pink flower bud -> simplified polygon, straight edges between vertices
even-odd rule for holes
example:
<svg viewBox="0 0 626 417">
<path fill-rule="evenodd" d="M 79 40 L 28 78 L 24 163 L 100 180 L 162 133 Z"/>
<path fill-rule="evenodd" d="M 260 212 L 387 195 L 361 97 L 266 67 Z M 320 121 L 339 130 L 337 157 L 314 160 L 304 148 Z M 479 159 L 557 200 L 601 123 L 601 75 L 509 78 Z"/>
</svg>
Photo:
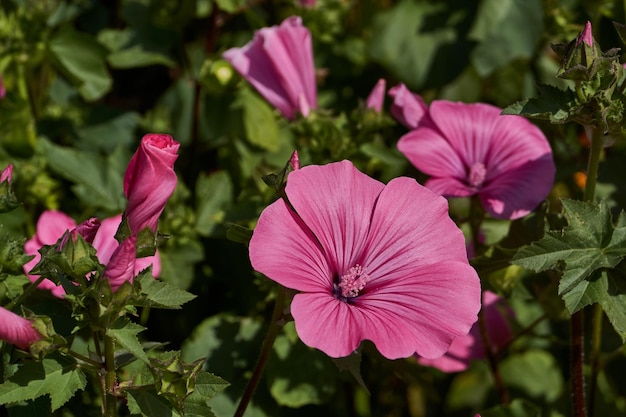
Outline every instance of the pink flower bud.
<svg viewBox="0 0 626 417">
<path fill-rule="evenodd" d="M 288 119 L 293 119 L 297 112 L 307 117 L 312 109 L 317 108 L 317 97 L 311 35 L 308 29 L 302 26 L 301 17 L 293 16 L 284 20 L 281 25 L 263 28 L 257 31 L 252 41 L 240 48 L 232 48 L 223 53 L 223 57 L 249 82 L 254 86 L 261 95 L 275 107 Z"/>
<path fill-rule="evenodd" d="M 84 240 L 91 244 L 93 242 L 97 232 L 101 224 L 100 219 L 93 217 L 78 225 L 72 232 L 74 237 L 79 233 L 84 239 Z"/>
<path fill-rule="evenodd" d="M 31 344 L 41 339 L 42 335 L 37 332 L 32 326 L 30 320 L 22 317 L 0 306 L 0 339 L 14 345 L 23 350 L 27 350 Z"/>
<path fill-rule="evenodd" d="M 576 43 L 578 45 L 582 44 L 583 42 L 589 46 L 590 47 L 594 46 L 593 45 L 593 38 L 591 22 L 587 20 L 585 27 L 578 37 Z"/>
<path fill-rule="evenodd" d="M 384 97 L 386 88 L 386 81 L 382 78 L 378 80 L 378 81 L 369 95 L 366 101 L 366 106 L 368 109 L 372 109 L 378 113 L 382 111 L 384 101 Z"/>
<path fill-rule="evenodd" d="M 416 129 L 424 117 L 428 118 L 428 108 L 421 97 L 419 95 L 411 93 L 403 83 L 401 83 L 390 89 L 388 93 L 393 99 L 393 102 L 390 111 L 392 116 L 402 124 L 411 129 Z"/>
<path fill-rule="evenodd" d="M 297 150 L 294 150 L 289 161 L 289 164 L 292 170 L 298 170 L 300 167 L 299 158 Z"/>
<path fill-rule="evenodd" d="M 136 236 L 131 236 L 121 243 L 113 253 L 107 265 L 103 276 L 108 279 L 114 292 L 127 281 L 132 282 L 134 277 L 134 273 L 136 256 Z"/>
<path fill-rule="evenodd" d="M 0 173 L 0 184 L 6 181 L 10 186 L 12 182 L 13 166 L 14 165 L 10 164 Z"/>
<path fill-rule="evenodd" d="M 177 141 L 173 140 L 171 136 L 162 134 L 148 134 L 143 137 L 140 146 L 129 162 L 124 179 L 124 193 L 128 200 L 125 215 L 132 233 L 136 234 L 147 227 L 156 232 L 158 220 L 169 198 L 173 193 L 177 183 L 177 177 L 173 167 L 178 156 L 177 152 L 180 145 Z"/>
</svg>

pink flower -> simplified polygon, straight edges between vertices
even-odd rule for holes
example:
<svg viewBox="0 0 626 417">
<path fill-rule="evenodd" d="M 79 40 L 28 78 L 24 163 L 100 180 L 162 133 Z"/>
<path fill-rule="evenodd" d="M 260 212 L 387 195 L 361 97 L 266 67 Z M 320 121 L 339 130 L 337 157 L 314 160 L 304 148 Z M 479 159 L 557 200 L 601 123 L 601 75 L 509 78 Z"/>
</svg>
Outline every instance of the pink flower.
<svg viewBox="0 0 626 417">
<path fill-rule="evenodd" d="M 31 344 L 41 339 L 42 335 L 37 332 L 32 326 L 31 322 L 27 319 L 20 316 L 0 306 L 0 339 L 14 345 L 23 350 L 28 350 Z"/>
<path fill-rule="evenodd" d="M 261 29 L 256 32 L 252 41 L 240 48 L 232 48 L 224 52 L 223 57 L 249 82 L 254 86 L 261 95 L 275 107 L 288 119 L 293 119 L 297 111 L 304 116 L 308 116 L 311 109 L 317 108 L 317 99 L 315 73 L 313 58 L 311 35 L 308 29 L 302 26 L 301 17 L 293 16 L 284 20 L 281 25 Z"/>
<path fill-rule="evenodd" d="M 390 112 L 393 117 L 407 127 L 414 130 L 425 115 L 427 116 L 428 108 L 420 96 L 409 91 L 405 85 L 402 83 L 390 89 L 388 93 L 393 99 L 393 101 Z"/>
<path fill-rule="evenodd" d="M 447 202 L 406 176 L 394 179 L 385 185 L 361 173 L 348 160 L 323 166 L 306 166 L 290 173 L 285 191 L 293 210 L 284 200 L 278 200 L 266 208 L 261 215 L 250 243 L 249 252 L 253 268 L 284 286 L 298 291 L 290 305 L 299 337 L 305 344 L 320 349 L 333 358 L 350 355 L 364 339 L 371 340 L 385 357 L 392 359 L 410 356 L 416 352 L 422 356 L 432 358 L 442 355 L 456 337 L 469 332 L 480 306 L 480 284 L 476 273 L 468 264 L 463 235 L 449 217 Z"/>
<path fill-rule="evenodd" d="M 386 88 L 386 81 L 382 78 L 378 80 L 378 81 L 369 95 L 366 101 L 366 108 L 372 109 L 379 114 L 382 110 L 384 100 L 384 96 Z"/>
<path fill-rule="evenodd" d="M 129 162 L 124 178 L 124 193 L 128 200 L 125 214 L 132 234 L 136 234 L 148 226 L 155 234 L 158 221 L 167 201 L 174 191 L 177 183 L 177 177 L 173 167 L 178 156 L 177 152 L 180 145 L 168 135 L 160 134 L 148 134 L 142 138 L 140 146 Z"/>
<path fill-rule="evenodd" d="M 24 265 L 24 272 L 31 281 L 35 282 L 39 277 L 28 273 L 42 258 L 38 251 L 43 245 L 51 245 L 55 243 L 68 231 L 77 230 L 88 242 L 95 226 L 99 222 L 99 227 L 92 240 L 99 262 L 107 266 L 113 254 L 119 245 L 114 236 L 122 219 L 121 215 L 105 219 L 101 223 L 92 218 L 78 226 L 72 218 L 59 211 L 44 211 L 38 220 L 36 234 L 24 244 L 25 253 L 36 256 Z M 161 269 L 160 259 L 157 252 L 155 256 L 137 259 L 135 263 L 134 276 L 151 264 L 153 265 L 153 276 L 158 277 Z M 63 298 L 65 294 L 63 287 L 54 283 L 48 279 L 44 279 L 38 288 L 50 290 L 55 297 Z"/>
<path fill-rule="evenodd" d="M 314 7 L 316 3 L 316 0 L 299 0 L 300 5 L 303 7 Z"/>
<path fill-rule="evenodd" d="M 485 347 L 482 340 L 479 323 L 475 323 L 469 333 L 458 337 L 454 340 L 449 349 L 443 356 L 434 359 L 418 358 L 420 364 L 437 368 L 442 371 L 448 373 L 465 371 L 472 360 L 479 360 L 485 358 Z M 511 317 L 514 313 L 506 305 L 503 299 L 489 291 L 484 291 L 482 298 L 483 303 L 482 312 L 491 347 L 495 351 L 508 343 L 511 337 L 511 329 L 506 317 Z"/>
<path fill-rule="evenodd" d="M 9 185 L 10 186 L 12 182 L 13 168 L 13 166 L 14 165 L 10 164 L 0 172 L 0 184 L 1 184 L 6 181 Z"/>
<path fill-rule="evenodd" d="M 0 100 L 4 98 L 6 95 L 6 88 L 5 88 L 3 80 L 1 76 L 0 77 Z"/>
<path fill-rule="evenodd" d="M 442 100 L 433 102 L 427 112 L 417 122 L 417 128 L 404 135 L 398 142 L 398 148 L 414 166 L 432 177 L 425 185 L 436 193 L 449 197 L 465 197 L 477 195 L 486 211 L 493 217 L 503 219 L 516 219 L 529 213 L 547 196 L 553 185 L 555 169 L 550 146 L 541 130 L 524 118 L 517 116 L 501 115 L 501 109 L 487 104 L 478 103 L 472 104 L 457 103 Z"/>
</svg>

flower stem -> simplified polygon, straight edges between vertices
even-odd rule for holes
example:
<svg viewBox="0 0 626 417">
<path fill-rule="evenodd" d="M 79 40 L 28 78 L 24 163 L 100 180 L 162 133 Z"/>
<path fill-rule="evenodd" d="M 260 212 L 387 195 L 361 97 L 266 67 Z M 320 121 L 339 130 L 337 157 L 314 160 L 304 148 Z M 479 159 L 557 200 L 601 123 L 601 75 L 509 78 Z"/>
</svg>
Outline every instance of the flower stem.
<svg viewBox="0 0 626 417">
<path fill-rule="evenodd" d="M 106 417 L 117 417 L 117 398 L 112 394 L 115 387 L 116 381 L 115 350 L 115 343 L 112 337 L 105 335 L 104 338 L 105 360 L 106 368 L 106 393 L 105 397 L 106 401 Z"/>
<path fill-rule="evenodd" d="M 483 310 L 481 309 L 478 316 L 478 321 L 485 354 L 487 358 L 502 404 L 510 404 L 510 398 L 502 377 L 499 367 L 497 354 L 492 347 L 490 338 L 487 329 Z"/>
<path fill-rule="evenodd" d="M 251 377 L 246 387 L 241 399 L 235 412 L 234 417 L 242 417 L 246 410 L 258 385 L 261 376 L 270 354 L 275 340 L 281 327 L 279 321 L 283 313 L 286 296 L 284 287 L 280 287 L 277 296 L 269 328 L 262 345 L 261 350 Z"/>
<path fill-rule="evenodd" d="M 591 202 L 595 200 L 595 190 L 600 159 L 602 148 L 602 130 L 585 126 L 586 133 L 590 140 L 590 151 L 587 170 L 587 176 L 584 193 L 583 200 Z M 599 305 L 595 305 L 593 310 L 592 349 L 592 370 L 590 386 L 590 397 L 589 406 L 590 414 L 592 417 L 594 407 L 596 386 L 599 369 L 599 358 L 601 347 L 601 331 L 603 312 Z M 584 382 L 582 374 L 582 369 L 584 357 L 584 334 L 582 329 L 584 316 L 582 310 L 572 315 L 572 336 L 579 333 L 574 331 L 575 320 L 580 321 L 580 341 L 572 343 L 572 354 L 574 354 L 574 345 L 579 346 L 580 352 L 576 351 L 576 354 L 582 357 L 578 360 L 582 363 L 575 365 L 580 369 L 575 372 L 573 367 L 572 369 L 574 378 L 579 371 L 581 380 L 578 383 L 574 382 L 574 387 L 584 392 Z M 576 411 L 575 417 L 585 417 L 584 409 L 582 412 Z M 580 313 L 580 318 L 573 318 Z M 584 397 L 581 404 L 584 406 Z M 575 395 L 575 404 L 577 403 Z"/>
<path fill-rule="evenodd" d="M 584 310 L 580 310 L 572 314 L 570 321 L 571 327 L 571 362 L 572 390 L 574 406 L 574 417 L 586 417 L 585 391 L 584 382 Z M 597 176 L 602 146 L 602 132 L 598 129 L 593 129 L 589 126 L 586 126 L 586 132 L 590 140 L 591 149 L 589 155 L 587 171 L 587 176 L 583 198 L 583 201 L 589 202 L 594 201 Z M 596 379 L 598 375 L 592 375 L 592 380 Z M 598 354 L 600 341 L 596 341 L 598 344 Z M 589 407 L 594 407 L 591 403 Z"/>
</svg>

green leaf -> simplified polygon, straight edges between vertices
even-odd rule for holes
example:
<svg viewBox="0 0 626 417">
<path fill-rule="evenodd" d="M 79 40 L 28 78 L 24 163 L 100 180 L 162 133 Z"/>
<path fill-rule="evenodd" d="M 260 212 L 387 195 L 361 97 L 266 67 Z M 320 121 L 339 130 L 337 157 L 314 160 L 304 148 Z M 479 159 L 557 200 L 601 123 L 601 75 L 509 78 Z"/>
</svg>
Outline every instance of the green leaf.
<svg viewBox="0 0 626 417">
<path fill-rule="evenodd" d="M 105 60 L 106 50 L 91 36 L 85 33 L 72 30 L 66 30 L 60 32 L 52 38 L 48 46 L 50 52 L 61 67 L 78 85 L 80 94 L 86 101 L 94 101 L 100 98 L 109 91 L 112 86 L 112 79 L 107 69 Z"/>
<path fill-rule="evenodd" d="M 146 297 L 144 301 L 140 301 L 137 305 L 167 309 L 180 309 L 181 305 L 197 297 L 195 295 L 180 289 L 170 284 L 155 279 L 149 274 L 144 274 L 137 278 L 140 282 L 142 294 Z"/>
<path fill-rule="evenodd" d="M 94 153 L 61 147 L 53 144 L 46 140 L 40 140 L 41 153 L 46 154 L 46 159 L 53 170 L 66 179 L 75 183 L 73 190 L 80 199 L 89 207 L 101 207 L 113 212 L 122 212 L 126 203 L 123 193 L 123 171 L 119 170 L 119 159 L 124 157 L 123 153 L 119 152 L 113 154 L 106 158 Z"/>
<path fill-rule="evenodd" d="M 133 414 L 138 414 L 147 417 L 182 417 L 182 415 L 176 411 L 168 400 L 158 395 L 154 389 L 140 388 L 142 389 L 136 389 L 128 390 L 128 409 Z"/>
<path fill-rule="evenodd" d="M 539 241 L 529 246 L 521 248 L 513 259 L 513 263 L 538 272 L 553 269 L 561 270 L 563 275 L 559 284 L 559 292 L 571 314 L 589 304 L 600 301 L 604 295 L 587 289 L 590 281 L 596 278 L 593 274 L 601 269 L 614 267 L 626 256 L 626 215 L 622 212 L 619 217 L 617 225 L 613 227 L 609 208 L 604 201 L 596 204 L 563 199 L 564 214 L 570 224 L 562 230 L 549 232 Z"/>
<path fill-rule="evenodd" d="M 553 356 L 547 352 L 542 350 L 530 350 L 521 354 L 513 355 L 503 360 L 500 366 L 500 370 L 506 385 L 519 388 L 525 392 L 531 397 L 551 403 L 557 400 L 560 396 L 563 390 L 563 381 L 560 369 Z"/>
<path fill-rule="evenodd" d="M 232 183 L 229 174 L 225 171 L 219 171 L 208 175 L 201 174 L 196 183 L 196 203 L 197 201 L 196 231 L 203 236 L 211 236 L 217 225 L 222 223 L 225 216 L 225 209 L 231 204 L 233 190 Z"/>
<path fill-rule="evenodd" d="M 220 10 L 224 11 L 228 13 L 234 13 L 238 12 L 241 8 L 245 6 L 248 0 L 216 0 L 215 2 Z"/>
<path fill-rule="evenodd" d="M 86 385 L 86 377 L 73 359 L 57 355 L 51 355 L 40 361 L 31 360 L 24 363 L 8 380 L 0 385 L 0 404 L 6 404 L 35 399 L 44 395 L 50 395 L 52 411 L 56 410 L 68 401 L 74 395 L 76 391 L 84 389 Z"/>
<path fill-rule="evenodd" d="M 468 36 L 480 42 L 471 53 L 471 60 L 479 75 L 484 77 L 492 73 L 495 69 L 503 67 L 515 59 L 522 58 L 531 58 L 535 53 L 536 48 L 541 36 L 543 25 L 543 8 L 541 0 L 489 0 L 481 2 L 474 25 Z"/>
<path fill-rule="evenodd" d="M 162 267 L 160 277 L 163 281 L 167 282 L 181 289 L 187 289 L 191 286 L 194 276 L 194 265 L 198 262 L 204 259 L 204 249 L 198 241 L 194 240 L 189 240 L 181 244 L 168 244 L 164 249 L 160 251 Z"/>
<path fill-rule="evenodd" d="M 507 107 L 503 110 L 503 114 L 523 115 L 524 116 L 548 120 L 552 123 L 564 123 L 574 118 L 570 114 L 570 109 L 576 107 L 577 99 L 575 93 L 569 89 L 563 90 L 553 86 L 547 85 L 539 85 L 540 96 L 535 98 L 529 98 L 513 104 Z"/>
<path fill-rule="evenodd" d="M 243 108 L 243 122 L 246 136 L 251 143 L 264 149 L 271 151 L 277 151 L 280 145 L 279 140 L 280 138 L 278 126 L 273 109 L 268 103 L 257 94 L 253 92 L 248 88 L 242 88 L 240 91 L 239 99 Z"/>
<path fill-rule="evenodd" d="M 115 339 L 115 341 L 125 348 L 139 359 L 147 363 L 149 362 L 148 358 L 136 335 L 146 329 L 144 327 L 134 323 L 125 318 L 121 318 L 116 321 L 113 326 L 106 329 L 106 335 Z"/>
</svg>

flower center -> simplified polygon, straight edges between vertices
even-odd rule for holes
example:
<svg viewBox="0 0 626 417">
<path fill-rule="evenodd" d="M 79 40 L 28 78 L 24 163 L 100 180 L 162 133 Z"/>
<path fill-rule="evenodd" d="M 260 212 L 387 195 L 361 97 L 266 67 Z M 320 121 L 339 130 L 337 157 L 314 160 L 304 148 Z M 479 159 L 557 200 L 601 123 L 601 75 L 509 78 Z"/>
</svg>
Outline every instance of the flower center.
<svg viewBox="0 0 626 417">
<path fill-rule="evenodd" d="M 358 264 L 348 270 L 348 272 L 340 277 L 338 284 L 335 284 L 335 296 L 346 301 L 347 299 L 357 297 L 366 284 L 370 277 L 365 272 L 365 268 Z"/>
<path fill-rule="evenodd" d="M 485 179 L 486 173 L 486 168 L 484 164 L 480 162 L 476 162 L 470 167 L 469 176 L 469 185 L 476 188 L 481 187 Z"/>
</svg>

